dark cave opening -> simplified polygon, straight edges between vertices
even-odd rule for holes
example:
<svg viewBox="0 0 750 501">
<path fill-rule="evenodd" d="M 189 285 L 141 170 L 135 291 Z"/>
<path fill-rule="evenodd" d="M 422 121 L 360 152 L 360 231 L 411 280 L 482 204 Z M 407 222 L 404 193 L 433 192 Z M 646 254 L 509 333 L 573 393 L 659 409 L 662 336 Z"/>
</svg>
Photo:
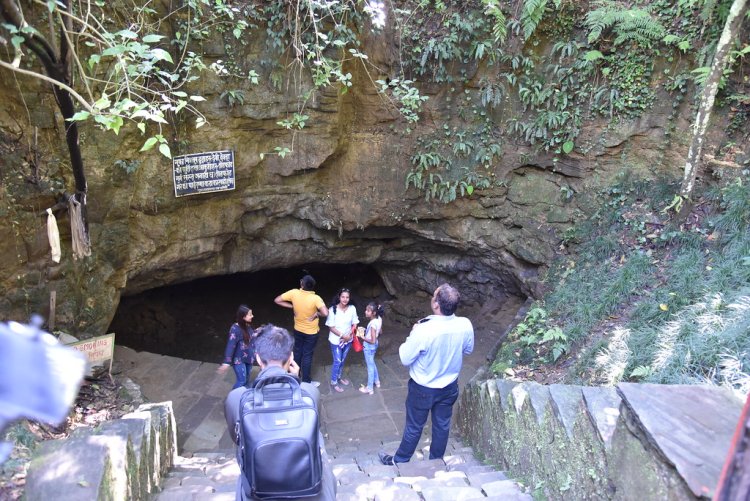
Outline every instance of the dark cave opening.
<svg viewBox="0 0 750 501">
<path fill-rule="evenodd" d="M 291 311 L 274 304 L 274 297 L 288 290 L 299 287 L 299 280 L 307 272 L 317 280 L 316 291 L 328 305 L 340 287 L 349 288 L 361 322 L 365 322 L 364 307 L 371 299 L 386 302 L 392 299 L 375 268 L 364 264 L 331 264 L 314 263 L 296 267 L 210 277 L 149 290 L 130 296 L 123 296 L 108 331 L 116 333 L 117 343 L 141 351 L 146 351 L 177 357 L 219 363 L 223 354 L 227 334 L 239 305 L 246 304 L 254 311 L 253 326 L 272 323 L 291 329 L 293 323 Z M 323 327 L 321 333 L 327 332 Z"/>
</svg>

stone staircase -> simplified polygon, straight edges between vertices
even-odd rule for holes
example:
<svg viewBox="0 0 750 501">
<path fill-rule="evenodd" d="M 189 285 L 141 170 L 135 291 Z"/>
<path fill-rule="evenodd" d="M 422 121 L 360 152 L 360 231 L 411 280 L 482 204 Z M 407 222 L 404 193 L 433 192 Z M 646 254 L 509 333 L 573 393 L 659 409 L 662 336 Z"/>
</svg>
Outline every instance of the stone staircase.
<svg viewBox="0 0 750 501">
<path fill-rule="evenodd" d="M 191 457 L 176 456 L 174 465 L 162 483 L 161 487 L 162 491 L 153 495 L 152 500 L 169 501 L 179 501 L 200 500 L 231 501 L 235 500 L 235 487 L 240 470 L 231 451 L 225 452 L 196 453 Z"/>
<path fill-rule="evenodd" d="M 477 453 L 533 486 L 534 496 L 550 500 L 590 499 L 633 500 L 692 500 L 712 498 L 743 407 L 743 400 L 726 388 L 707 385 L 669 385 L 621 383 L 614 387 L 588 387 L 569 385 L 541 385 L 530 381 L 519 382 L 496 378 L 487 370 L 481 370 L 464 388 L 458 408 L 458 431 L 466 443 L 474 446 Z"/>
<path fill-rule="evenodd" d="M 353 501 L 357 500 L 396 501 L 438 501 L 478 499 L 514 501 L 531 501 L 532 497 L 524 491 L 523 486 L 507 478 L 505 474 L 477 460 L 471 448 L 463 446 L 458 440 L 450 439 L 444 460 L 426 460 L 427 446 L 417 452 L 411 462 L 388 467 L 379 463 L 377 452 L 382 449 L 390 452 L 398 447 L 398 443 L 359 442 L 327 449 L 330 463 L 337 482 L 337 500 Z M 185 501 L 190 500 L 233 501 L 239 470 L 232 450 L 223 452 L 196 453 L 191 457 L 177 457 L 173 467 L 162 483 L 162 491 L 153 496 L 153 501 Z"/>
<path fill-rule="evenodd" d="M 321 386 L 320 420 L 329 462 L 337 481 L 337 500 L 458 500 L 479 499 L 532 500 L 523 487 L 492 467 L 476 459 L 473 450 L 462 443 L 454 425 L 444 460 L 426 460 L 431 432 L 429 421 L 425 428 L 420 446 L 410 462 L 393 466 L 379 464 L 378 451 L 394 452 L 398 447 L 404 423 L 404 403 L 407 391 L 408 371 L 400 362 L 397 352 L 381 351 L 377 357 L 383 385 L 372 396 L 357 392 L 357 385 L 367 380 L 366 367 L 362 358 L 349 356 L 345 374 L 353 383 L 342 393 L 331 392 L 326 383 Z M 153 500 L 233 500 L 239 471 L 234 456 L 233 444 L 229 438 L 223 413 L 223 401 L 234 379 L 230 373 L 220 376 L 215 373 L 217 365 L 144 352 L 137 352 L 117 345 L 115 356 L 119 369 L 137 383 L 147 401 L 172 400 L 176 422 L 177 449 L 182 456 L 174 457 L 174 465 L 152 496 Z M 313 379 L 326 382 L 330 372 L 328 347 L 322 343 L 316 359 L 324 364 L 313 366 Z M 459 382 L 462 386 L 484 363 L 484 355 L 478 353 L 465 359 Z"/>
<path fill-rule="evenodd" d="M 418 451 L 409 463 L 390 466 L 379 465 L 377 452 L 395 452 L 403 429 L 407 373 L 394 354 L 384 353 L 379 361 L 383 385 L 372 395 L 362 395 L 355 386 L 366 380 L 365 366 L 355 360 L 347 368 L 352 383 L 342 394 L 321 386 L 320 419 L 328 460 L 337 482 L 337 499 L 356 500 L 531 499 L 530 490 L 536 498 L 566 501 L 572 499 L 607 499 L 628 501 L 636 499 L 696 500 L 711 497 L 742 407 L 742 401 L 721 387 L 621 383 L 614 389 L 515 382 L 492 377 L 485 366 L 477 370 L 465 363 L 464 370 L 475 375 L 462 385 L 462 396 L 444 460 L 425 460 L 431 434 L 428 422 Z M 26 500 L 135 499 L 233 499 L 239 473 L 223 413 L 223 401 L 232 380 L 216 374 L 216 365 L 116 348 L 117 368 L 135 381 L 124 385 L 135 401 L 152 400 L 126 416 L 90 429 L 81 429 L 65 440 L 45 442 L 35 453 L 26 478 Z M 312 376 L 324 381 L 330 369 L 319 365 Z M 527 483 L 525 487 L 507 478 L 504 472 Z M 483 464 L 477 456 L 503 469 Z"/>
</svg>

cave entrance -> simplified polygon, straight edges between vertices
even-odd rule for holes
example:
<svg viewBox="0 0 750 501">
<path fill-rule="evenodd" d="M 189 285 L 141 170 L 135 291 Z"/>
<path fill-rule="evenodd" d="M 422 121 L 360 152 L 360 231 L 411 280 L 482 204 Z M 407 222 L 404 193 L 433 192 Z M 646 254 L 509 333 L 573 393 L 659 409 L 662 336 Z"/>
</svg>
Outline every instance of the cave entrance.
<svg viewBox="0 0 750 501">
<path fill-rule="evenodd" d="M 386 303 L 392 299 L 378 273 L 372 266 L 363 264 L 309 264 L 304 266 L 211 277 L 148 290 L 134 295 L 122 297 L 109 331 L 117 333 L 117 343 L 137 350 L 214 363 L 221 361 L 229 328 L 233 322 L 238 305 L 247 304 L 254 312 L 253 326 L 272 323 L 291 329 L 293 325 L 291 311 L 274 304 L 274 298 L 287 290 L 298 287 L 300 278 L 308 271 L 317 281 L 316 291 L 328 305 L 338 289 L 344 287 L 350 288 L 361 324 L 365 326 L 364 309 L 367 302 L 374 300 Z M 326 331 L 323 327 L 317 349 L 327 349 Z"/>
</svg>

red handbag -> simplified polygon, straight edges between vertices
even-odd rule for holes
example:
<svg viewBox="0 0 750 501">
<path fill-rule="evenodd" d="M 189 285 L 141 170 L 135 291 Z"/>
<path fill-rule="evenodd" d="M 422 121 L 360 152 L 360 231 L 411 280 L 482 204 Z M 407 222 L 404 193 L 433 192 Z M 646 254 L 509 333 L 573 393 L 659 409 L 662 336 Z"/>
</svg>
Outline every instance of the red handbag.
<svg viewBox="0 0 750 501">
<path fill-rule="evenodd" d="M 356 352 L 360 352 L 363 350 L 363 346 L 358 336 L 355 335 L 352 342 L 352 349 Z"/>
</svg>

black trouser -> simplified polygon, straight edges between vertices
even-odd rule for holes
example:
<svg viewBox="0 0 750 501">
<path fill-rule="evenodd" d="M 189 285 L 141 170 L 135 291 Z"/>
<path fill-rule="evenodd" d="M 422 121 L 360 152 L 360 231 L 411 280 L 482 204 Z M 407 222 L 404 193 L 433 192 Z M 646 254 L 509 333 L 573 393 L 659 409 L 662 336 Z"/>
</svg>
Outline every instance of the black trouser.
<svg viewBox="0 0 750 501">
<path fill-rule="evenodd" d="M 319 333 L 313 334 L 307 334 L 294 330 L 294 336 L 295 340 L 294 349 L 294 359 L 300 367 L 300 377 L 303 382 L 311 382 L 313 352 L 318 341 Z"/>
<path fill-rule="evenodd" d="M 442 459 L 448 442 L 453 407 L 458 397 L 459 392 L 457 380 L 442 388 L 431 388 L 420 385 L 409 378 L 407 396 L 405 404 L 406 414 L 405 427 L 400 445 L 394 456 L 394 462 L 409 462 L 417 446 L 429 414 L 431 414 L 432 422 L 432 436 L 429 459 Z"/>
</svg>

